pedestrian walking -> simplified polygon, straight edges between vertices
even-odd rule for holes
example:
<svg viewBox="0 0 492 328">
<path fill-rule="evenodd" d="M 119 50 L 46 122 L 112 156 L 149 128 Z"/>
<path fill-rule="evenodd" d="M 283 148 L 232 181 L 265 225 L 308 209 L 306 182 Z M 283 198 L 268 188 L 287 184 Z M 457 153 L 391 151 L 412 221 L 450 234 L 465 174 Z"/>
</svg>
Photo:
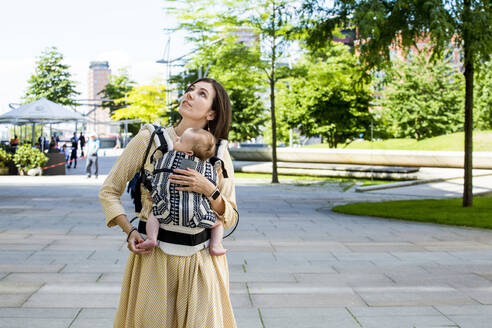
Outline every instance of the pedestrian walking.
<svg viewBox="0 0 492 328">
<path fill-rule="evenodd" d="M 86 171 L 87 177 L 90 178 L 92 173 L 92 166 L 94 163 L 95 167 L 95 171 L 94 174 L 96 179 L 98 176 L 98 151 L 100 147 L 100 142 L 98 138 L 96 133 L 91 133 L 89 139 L 87 148 Z"/>
<path fill-rule="evenodd" d="M 122 328 L 196 328 L 235 328 L 236 326 L 229 295 L 229 273 L 226 255 L 212 256 L 208 249 L 209 240 L 200 238 L 208 234 L 207 229 L 177 226 L 172 223 L 160 223 L 159 246 L 146 248 L 136 247 L 144 241 L 141 230 L 136 230 L 128 220 L 120 199 L 126 185 L 144 164 L 145 170 L 152 171 L 154 166 L 150 161 L 151 156 L 145 157 L 146 149 L 150 146 L 150 155 L 155 149 L 148 126 L 144 126 L 125 148 L 122 154 L 115 164 L 100 190 L 99 197 L 106 216 L 106 223 L 108 227 L 117 225 L 125 232 L 130 252 L 124 273 L 119 305 L 113 327 Z M 209 130 L 217 139 L 228 139 L 231 119 L 231 107 L 228 95 L 222 86 L 214 80 L 206 78 L 194 82 L 186 91 L 179 107 L 180 121 L 177 126 L 165 128 L 172 142 L 176 143 L 178 136 L 182 135 L 187 128 L 201 128 Z M 176 191 L 196 192 L 207 196 L 213 211 L 226 229 L 234 225 L 238 218 L 235 195 L 232 161 L 226 149 L 223 156 L 224 166 L 230 176 L 219 179 L 217 186 L 193 169 L 178 170 L 169 176 L 169 182 L 175 185 Z M 146 188 L 141 188 L 142 209 L 138 214 L 141 223 L 145 222 L 152 208 L 152 201 Z"/>
<path fill-rule="evenodd" d="M 79 138 L 81 153 L 81 157 L 85 156 L 84 155 L 84 149 L 86 142 L 85 137 L 81 131 L 79 137 Z"/>
<path fill-rule="evenodd" d="M 74 169 L 76 168 L 77 164 L 77 155 L 78 141 L 77 137 L 76 132 L 74 132 L 72 138 L 70 139 L 71 145 L 71 152 L 70 159 L 69 163 L 67 167 L 70 168 L 71 168 L 71 164 L 74 163 Z"/>
</svg>

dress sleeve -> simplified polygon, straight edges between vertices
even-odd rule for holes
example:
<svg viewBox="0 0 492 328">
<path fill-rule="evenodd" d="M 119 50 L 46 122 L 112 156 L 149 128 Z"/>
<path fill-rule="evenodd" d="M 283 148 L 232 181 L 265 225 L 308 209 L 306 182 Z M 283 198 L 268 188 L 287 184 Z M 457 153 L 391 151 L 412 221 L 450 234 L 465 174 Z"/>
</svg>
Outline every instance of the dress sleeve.
<svg viewBox="0 0 492 328">
<path fill-rule="evenodd" d="M 121 155 L 117 160 L 108 176 L 104 182 L 99 192 L 99 198 L 105 213 L 107 226 L 111 227 L 116 224 L 111 220 L 122 214 L 126 214 L 121 202 L 120 198 L 125 190 L 126 185 L 140 169 L 145 155 L 145 151 L 150 139 L 150 131 L 147 129 L 141 129 L 137 135 L 130 141 Z"/>
<path fill-rule="evenodd" d="M 221 177 L 218 184 L 218 187 L 225 202 L 225 210 L 223 214 L 219 216 L 216 212 L 217 217 L 221 220 L 225 229 L 232 227 L 238 219 L 238 214 L 237 210 L 235 189 L 234 176 L 234 171 L 232 161 L 228 150 L 226 150 L 223 159 L 225 168 L 228 174 L 228 178 L 224 178 L 220 175 Z"/>
</svg>

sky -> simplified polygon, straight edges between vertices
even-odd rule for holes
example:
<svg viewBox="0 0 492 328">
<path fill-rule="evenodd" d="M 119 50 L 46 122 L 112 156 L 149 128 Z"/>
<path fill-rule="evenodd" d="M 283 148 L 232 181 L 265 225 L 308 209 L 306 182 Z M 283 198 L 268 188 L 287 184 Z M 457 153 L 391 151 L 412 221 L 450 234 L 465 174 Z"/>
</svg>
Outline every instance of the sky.
<svg viewBox="0 0 492 328">
<path fill-rule="evenodd" d="M 163 28 L 175 26 L 175 19 L 165 15 L 163 0 L 42 0 L 0 1 L 0 113 L 9 111 L 8 103 L 18 103 L 26 91 L 28 79 L 34 71 L 36 59 L 46 47 L 56 46 L 64 56 L 64 63 L 69 65 L 73 80 L 77 82 L 76 89 L 80 92 L 79 99 L 87 99 L 88 70 L 90 62 L 96 60 L 107 60 L 113 73 L 117 73 L 120 68 L 127 67 L 131 78 L 140 84 L 148 83 L 157 78 L 165 78 L 165 67 L 155 62 L 162 58 L 168 37 Z M 171 59 L 188 52 L 187 46 L 180 36 L 172 36 L 171 41 Z"/>
</svg>

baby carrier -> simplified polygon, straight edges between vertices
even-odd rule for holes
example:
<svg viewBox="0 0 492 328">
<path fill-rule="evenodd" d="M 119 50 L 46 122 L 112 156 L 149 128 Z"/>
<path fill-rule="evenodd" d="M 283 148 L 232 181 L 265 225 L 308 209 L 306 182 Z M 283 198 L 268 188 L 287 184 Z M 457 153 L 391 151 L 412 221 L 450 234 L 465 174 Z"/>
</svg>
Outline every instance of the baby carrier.
<svg viewBox="0 0 492 328">
<path fill-rule="evenodd" d="M 138 215 L 142 208 L 140 189 L 141 183 L 150 193 L 153 200 L 153 213 L 160 223 L 178 225 L 193 228 L 200 227 L 209 228 L 216 223 L 216 215 L 210 207 L 209 200 L 202 194 L 191 192 L 176 191 L 176 185 L 169 183 L 169 175 L 177 168 L 185 169 L 190 168 L 195 169 L 216 185 L 218 181 L 217 169 L 221 165 L 223 177 L 228 178 L 222 159 L 227 145 L 227 140 L 221 140 L 217 143 L 215 156 L 205 162 L 195 157 L 173 150 L 173 143 L 166 130 L 158 126 L 147 124 L 146 127 L 152 132 L 150 141 L 145 153 L 144 164 L 149 154 L 151 144 L 155 143 L 156 147 L 149 160 L 154 166 L 153 172 L 145 171 L 142 164 L 141 169 L 129 183 L 128 188 L 135 205 L 135 211 Z M 163 155 L 159 159 L 155 156 L 158 151 Z"/>
<path fill-rule="evenodd" d="M 210 228 L 216 223 L 216 216 L 210 206 L 210 202 L 205 195 L 199 193 L 176 190 L 177 185 L 170 183 L 169 175 L 177 168 L 186 170 L 187 168 L 194 169 L 205 177 L 216 186 L 218 179 L 217 168 L 224 162 L 216 156 L 206 161 L 201 160 L 197 157 L 173 150 L 173 143 L 166 140 L 170 140 L 166 130 L 163 130 L 163 138 L 158 138 L 154 141 L 156 144 L 156 149 L 150 158 L 150 162 L 154 165 L 154 169 L 151 174 L 145 175 L 148 182 L 144 184 L 151 187 L 150 191 L 153 201 L 153 213 L 160 223 L 178 225 L 193 228 L 197 227 Z M 228 146 L 225 140 L 218 145 L 218 149 Z M 157 159 L 155 158 L 156 152 L 161 152 L 162 156 Z M 227 172 L 223 169 L 225 176 L 227 176 Z"/>
</svg>

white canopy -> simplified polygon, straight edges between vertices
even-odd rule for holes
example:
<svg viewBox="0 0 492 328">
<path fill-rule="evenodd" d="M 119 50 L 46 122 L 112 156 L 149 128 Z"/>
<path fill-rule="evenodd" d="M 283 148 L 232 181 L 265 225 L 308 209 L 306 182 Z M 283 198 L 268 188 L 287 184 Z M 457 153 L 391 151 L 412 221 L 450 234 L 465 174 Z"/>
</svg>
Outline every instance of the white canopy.
<svg viewBox="0 0 492 328">
<path fill-rule="evenodd" d="M 67 121 L 71 121 L 86 120 L 86 118 L 79 113 L 72 110 L 67 109 L 61 105 L 53 102 L 44 98 L 42 98 L 33 102 L 26 104 L 4 114 L 0 115 L 0 122 L 17 124 L 36 123 L 57 123 Z"/>
</svg>

